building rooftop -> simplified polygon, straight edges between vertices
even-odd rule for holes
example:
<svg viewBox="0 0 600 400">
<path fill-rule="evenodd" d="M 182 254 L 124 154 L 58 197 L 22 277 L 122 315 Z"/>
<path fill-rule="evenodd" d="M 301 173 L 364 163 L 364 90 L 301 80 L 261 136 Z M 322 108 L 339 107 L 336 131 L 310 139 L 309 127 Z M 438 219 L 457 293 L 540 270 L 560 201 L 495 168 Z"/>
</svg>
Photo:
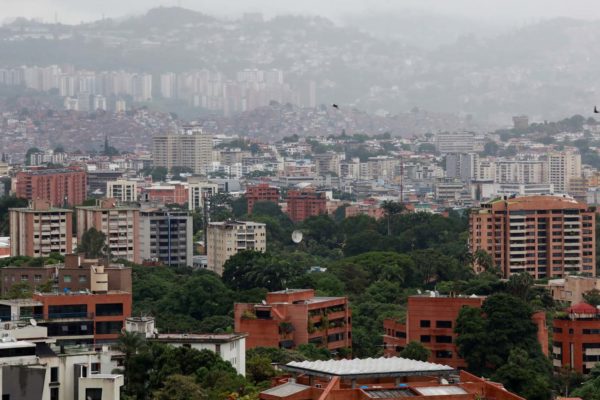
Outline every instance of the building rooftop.
<svg viewBox="0 0 600 400">
<path fill-rule="evenodd" d="M 152 337 L 151 340 L 166 342 L 185 342 L 208 343 L 226 343 L 239 340 L 247 337 L 249 334 L 241 333 L 236 333 L 232 334 L 157 334 Z"/>
<path fill-rule="evenodd" d="M 68 173 L 76 173 L 85 172 L 81 170 L 80 170 L 64 168 L 59 168 L 61 169 L 49 169 L 35 170 L 21 171 L 24 173 L 35 176 L 49 175 L 53 174 Z"/>
<path fill-rule="evenodd" d="M 13 306 L 28 307 L 41 306 L 44 304 L 40 302 L 32 299 L 7 299 L 5 300 L 0 300 L 0 305 Z"/>
<path fill-rule="evenodd" d="M 387 358 L 383 357 L 380 358 L 355 359 L 349 360 L 345 359 L 339 360 L 315 361 L 291 362 L 282 366 L 282 369 L 292 372 L 299 372 L 308 375 L 327 377 L 338 376 L 348 378 L 399 377 L 403 376 L 424 375 L 446 375 L 456 371 L 450 366 L 396 357 Z"/>
<path fill-rule="evenodd" d="M 292 382 L 288 382 L 283 384 L 266 390 L 261 393 L 264 394 L 280 397 L 287 397 L 299 393 L 303 391 L 311 388 L 312 387 Z"/>
<path fill-rule="evenodd" d="M 106 292 L 98 293 L 94 293 L 90 291 L 74 291 L 52 292 L 35 292 L 34 294 L 37 296 L 44 297 L 67 296 L 98 296 L 115 295 L 132 294 L 129 292 L 118 290 L 109 290 Z"/>
</svg>

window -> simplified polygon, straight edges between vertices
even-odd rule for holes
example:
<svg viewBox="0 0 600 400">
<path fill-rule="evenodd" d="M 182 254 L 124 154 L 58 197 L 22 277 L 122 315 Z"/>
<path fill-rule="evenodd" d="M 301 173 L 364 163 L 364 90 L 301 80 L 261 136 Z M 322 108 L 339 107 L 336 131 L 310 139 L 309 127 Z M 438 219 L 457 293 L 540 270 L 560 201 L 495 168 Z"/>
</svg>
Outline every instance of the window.
<svg viewBox="0 0 600 400">
<path fill-rule="evenodd" d="M 452 343 L 452 337 L 450 336 L 442 335 L 440 336 L 436 336 L 435 339 L 436 343 Z"/>
<path fill-rule="evenodd" d="M 96 304 L 96 316 L 112 316 L 123 315 L 123 303 L 108 303 L 106 304 Z"/>
<path fill-rule="evenodd" d="M 436 358 L 452 358 L 452 353 L 451 351 L 441 350 L 440 351 L 436 351 Z"/>
<path fill-rule="evenodd" d="M 422 328 L 429 327 L 431 326 L 431 322 L 428 320 L 421 320 L 420 323 L 420 327 Z"/>
<path fill-rule="evenodd" d="M 42 275 L 37 274 L 35 275 L 34 276 L 34 282 L 41 282 L 42 278 Z"/>
<path fill-rule="evenodd" d="M 55 387 L 50 389 L 50 400 L 59 400 L 59 388 Z"/>
<path fill-rule="evenodd" d="M 102 388 L 86 388 L 85 391 L 85 400 L 102 400 Z"/>
<path fill-rule="evenodd" d="M 427 343 L 431 342 L 431 336 L 427 335 L 421 335 L 420 340 L 423 343 Z"/>
<path fill-rule="evenodd" d="M 69 283 L 73 280 L 72 279 L 71 275 L 64 275 L 63 280 L 65 283 Z"/>
<path fill-rule="evenodd" d="M 100 373 L 100 363 L 91 363 L 91 372 L 92 374 L 96 374 Z"/>
<path fill-rule="evenodd" d="M 436 321 L 436 328 L 452 328 L 452 321 Z"/>
<path fill-rule="evenodd" d="M 50 382 L 52 383 L 57 382 L 59 381 L 58 376 L 59 375 L 59 371 L 58 367 L 52 367 L 50 373 Z"/>
<path fill-rule="evenodd" d="M 87 276 L 85 275 L 79 275 L 79 282 L 82 283 L 86 283 L 87 281 Z"/>
<path fill-rule="evenodd" d="M 96 322 L 96 333 L 99 334 L 116 334 L 120 333 L 123 327 L 123 322 L 121 321 L 104 321 L 100 322 Z"/>
<path fill-rule="evenodd" d="M 87 316 L 87 305 L 82 304 L 80 305 L 52 305 L 48 307 L 49 318 L 82 318 Z"/>
<path fill-rule="evenodd" d="M 24 280 L 25 282 L 29 280 L 29 278 L 27 274 L 23 274 L 21 275 L 21 279 L 22 283 Z"/>
</svg>

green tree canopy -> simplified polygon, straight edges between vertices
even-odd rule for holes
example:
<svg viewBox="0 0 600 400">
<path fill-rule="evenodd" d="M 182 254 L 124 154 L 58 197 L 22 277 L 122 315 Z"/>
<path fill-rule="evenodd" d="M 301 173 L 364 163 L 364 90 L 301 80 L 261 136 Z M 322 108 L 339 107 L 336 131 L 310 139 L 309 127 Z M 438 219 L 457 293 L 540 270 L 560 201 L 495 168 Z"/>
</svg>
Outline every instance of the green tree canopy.
<svg viewBox="0 0 600 400">
<path fill-rule="evenodd" d="M 399 353 L 400 357 L 421 361 L 428 361 L 430 355 L 430 351 L 426 348 L 419 342 L 415 341 L 410 341 L 404 349 Z"/>
<path fill-rule="evenodd" d="M 106 243 L 106 235 L 102 232 L 97 230 L 93 227 L 83 233 L 78 247 L 77 251 L 81 253 L 85 253 L 87 258 L 100 258 L 105 257 L 108 250 Z"/>
</svg>

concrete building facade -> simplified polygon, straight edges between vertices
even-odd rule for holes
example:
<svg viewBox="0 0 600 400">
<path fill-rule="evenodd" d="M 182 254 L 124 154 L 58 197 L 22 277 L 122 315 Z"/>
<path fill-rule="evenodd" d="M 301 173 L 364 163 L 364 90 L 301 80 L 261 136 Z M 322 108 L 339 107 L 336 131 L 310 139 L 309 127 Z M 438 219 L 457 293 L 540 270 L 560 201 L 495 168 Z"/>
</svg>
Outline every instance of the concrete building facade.
<svg viewBox="0 0 600 400">
<path fill-rule="evenodd" d="M 106 243 L 110 252 L 111 258 L 115 259 L 122 258 L 136 263 L 140 263 L 139 240 L 139 209 L 136 207 L 122 206 L 118 206 L 115 199 L 103 199 L 97 201 L 96 206 L 77 207 L 77 233 L 78 241 L 81 241 L 82 236 L 86 231 L 92 227 L 106 235 Z"/>
<path fill-rule="evenodd" d="M 153 149 L 154 165 L 160 167 L 164 167 L 170 170 L 174 167 L 186 167 L 191 169 L 193 173 L 206 175 L 210 170 L 212 159 L 213 139 L 211 135 L 203 132 L 201 128 L 193 126 L 187 126 L 179 133 L 172 133 L 154 136 L 153 141 Z"/>
<path fill-rule="evenodd" d="M 470 232 L 469 246 L 473 253 L 482 250 L 492 256 L 493 264 L 499 267 L 506 278 L 515 273 L 527 272 L 536 279 L 547 278 L 558 278 L 577 273 L 588 276 L 596 276 L 595 255 L 595 212 L 584 203 L 579 203 L 567 196 L 524 196 L 522 197 L 507 197 L 484 204 L 479 208 L 473 210 L 469 216 Z M 477 266 L 477 272 L 481 272 L 481 268 Z"/>
<path fill-rule="evenodd" d="M 18 172 L 15 177 L 15 196 L 21 198 L 31 200 L 47 200 L 53 207 L 71 206 L 81 205 L 86 198 L 87 178 L 86 172 L 76 169 L 65 169 L 44 169 L 24 171 Z"/>
<path fill-rule="evenodd" d="M 113 198 L 123 203 L 128 203 L 137 201 L 137 182 L 120 179 L 119 180 L 107 182 L 106 197 L 109 198 Z"/>
<path fill-rule="evenodd" d="M 266 251 L 266 224 L 262 223 L 247 221 L 230 221 L 220 222 L 212 222 L 208 224 L 207 242 L 208 269 L 222 276 L 224 263 L 232 256 L 243 250 L 250 250 L 264 252 Z"/>
<path fill-rule="evenodd" d="M 316 297 L 313 289 L 287 289 L 282 291 L 268 293 L 265 301 L 261 304 L 236 303 L 234 307 L 235 331 L 248 333 L 246 345 L 248 349 L 260 346 L 292 349 L 299 345 L 308 343 L 334 351 L 344 348 L 351 348 L 352 344 L 351 313 L 346 297 Z"/>
<path fill-rule="evenodd" d="M 326 196 L 324 192 L 317 192 L 315 189 L 309 188 L 298 190 L 288 190 L 286 201 L 287 203 L 287 212 L 291 220 L 295 222 L 299 222 L 311 216 L 315 216 L 327 213 L 326 205 L 327 201 Z"/>
<path fill-rule="evenodd" d="M 51 253 L 67 254 L 72 252 L 72 210 L 52 207 L 50 202 L 46 200 L 33 200 L 27 208 L 13 208 L 9 209 L 10 219 L 10 243 L 12 256 L 46 257 Z"/>
<path fill-rule="evenodd" d="M 247 201 L 247 212 L 249 215 L 252 214 L 253 208 L 255 203 L 261 201 L 267 201 L 272 202 L 276 204 L 279 202 L 279 188 L 270 185 L 266 183 L 262 183 L 257 185 L 252 185 L 247 187 L 245 196 Z"/>
<path fill-rule="evenodd" d="M 143 208 L 140 210 L 139 225 L 139 235 L 140 257 L 143 261 L 159 261 L 165 265 L 172 266 L 192 266 L 193 246 L 192 242 L 193 236 L 193 226 L 192 217 L 187 210 L 173 210 L 166 208 Z"/>
</svg>

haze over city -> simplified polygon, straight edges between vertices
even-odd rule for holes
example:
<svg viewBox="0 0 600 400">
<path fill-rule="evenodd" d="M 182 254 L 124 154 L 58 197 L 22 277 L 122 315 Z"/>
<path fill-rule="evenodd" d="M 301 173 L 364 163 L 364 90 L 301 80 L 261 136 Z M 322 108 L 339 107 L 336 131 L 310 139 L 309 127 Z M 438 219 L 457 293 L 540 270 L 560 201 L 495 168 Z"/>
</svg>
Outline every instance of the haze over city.
<svg viewBox="0 0 600 400">
<path fill-rule="evenodd" d="M 306 1 L 1 0 L 0 27 L 0 393 L 2 400 L 350 400 L 413 398 L 427 400 L 600 400 L 600 79 L 600 9 L 594 1 L 534 0 L 354 0 Z"/>
</svg>

